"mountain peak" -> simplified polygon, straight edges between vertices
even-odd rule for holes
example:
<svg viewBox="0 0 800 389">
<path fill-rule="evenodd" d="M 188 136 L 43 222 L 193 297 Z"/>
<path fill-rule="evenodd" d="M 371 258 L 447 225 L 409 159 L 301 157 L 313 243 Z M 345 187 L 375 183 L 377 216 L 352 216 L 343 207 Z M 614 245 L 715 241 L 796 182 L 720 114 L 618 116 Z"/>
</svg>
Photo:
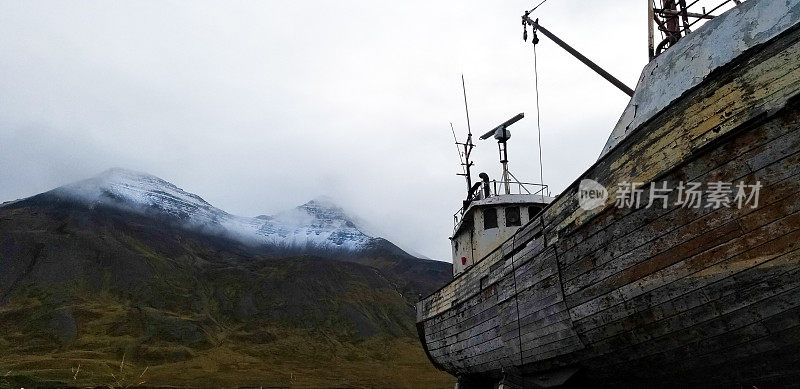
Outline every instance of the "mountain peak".
<svg viewBox="0 0 800 389">
<path fill-rule="evenodd" d="M 249 245 L 304 250 L 312 249 L 356 251 L 368 247 L 376 238 L 364 228 L 358 219 L 350 215 L 330 197 L 324 196 L 317 197 L 295 208 L 269 216 L 263 215 L 251 218 L 232 215 L 209 204 L 199 196 L 188 192 L 165 180 L 150 174 L 121 168 L 112 168 L 88 179 L 63 186 L 46 193 L 57 198 L 74 200 L 92 209 L 98 206 L 110 207 L 140 214 L 171 217 L 178 225 L 216 235 L 220 234 Z"/>
<path fill-rule="evenodd" d="M 106 170 L 96 176 L 96 177 L 117 178 L 127 177 L 154 178 L 158 178 L 148 173 L 127 169 L 118 167 L 114 167 Z"/>
<path fill-rule="evenodd" d="M 203 199 L 196 195 L 185 191 L 172 183 L 161 178 L 148 173 L 120 168 L 111 168 L 86 181 L 92 181 L 97 182 L 111 188 L 118 187 L 138 188 L 142 190 L 154 190 L 158 191 L 165 190 L 172 192 L 176 192 L 190 197 L 205 204 L 207 204 Z"/>
<path fill-rule="evenodd" d="M 212 208 L 207 202 L 197 195 L 187 192 L 171 183 L 151 174 L 120 168 L 112 168 L 88 179 L 63 186 L 54 190 L 57 195 L 66 195 L 91 204 L 102 203 L 108 205 L 114 205 L 132 207 L 154 207 L 161 208 L 169 213 L 178 213 L 183 215 L 187 211 L 197 210 L 199 208 Z"/>
<path fill-rule="evenodd" d="M 323 196 L 311 200 L 304 204 L 297 207 L 296 209 L 301 210 L 317 218 L 329 221 L 332 220 L 344 220 L 353 223 L 353 221 L 344 209 L 327 196 Z"/>
<path fill-rule="evenodd" d="M 158 177 L 147 173 L 120 168 L 113 168 L 102 172 L 94 177 L 67 185 L 66 187 L 76 189 L 80 185 L 86 187 L 97 186 L 111 189 L 117 186 L 142 187 L 160 187 L 180 189 L 171 183 Z"/>
<path fill-rule="evenodd" d="M 341 207 L 335 202 L 333 198 L 324 195 L 316 197 L 300 206 L 302 207 L 309 206 L 307 207 L 328 208 L 337 208 L 341 209 Z"/>
<path fill-rule="evenodd" d="M 294 245 L 351 250 L 356 250 L 366 246 L 373 238 L 357 225 L 354 219 L 345 212 L 343 208 L 336 204 L 331 198 L 323 196 L 311 200 L 304 204 L 297 207 L 270 217 L 259 217 L 265 222 L 260 231 L 268 236 L 272 236 L 285 242 L 290 242 Z"/>
</svg>

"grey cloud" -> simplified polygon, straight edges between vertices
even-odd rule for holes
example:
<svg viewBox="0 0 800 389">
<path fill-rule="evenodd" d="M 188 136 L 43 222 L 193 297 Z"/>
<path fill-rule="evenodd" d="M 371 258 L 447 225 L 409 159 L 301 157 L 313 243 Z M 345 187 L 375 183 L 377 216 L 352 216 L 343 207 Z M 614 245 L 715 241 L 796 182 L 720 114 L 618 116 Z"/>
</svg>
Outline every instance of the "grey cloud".
<svg viewBox="0 0 800 389">
<path fill-rule="evenodd" d="M 533 86 L 533 50 L 522 41 L 519 18 L 528 1 L 284 2 L 115 1 L 41 2 L 0 1 L 0 201 L 20 198 L 93 175 L 114 166 L 149 172 L 201 196 L 216 206 L 238 215 L 271 214 L 324 194 L 333 197 L 402 246 L 436 259 L 449 260 L 452 217 L 464 193 L 448 123 L 453 121 L 460 136 L 465 129 L 459 74 L 466 73 L 474 132 L 483 131 L 523 110 L 528 117 L 515 126 L 510 152 L 512 170 L 521 179 L 539 181 Z M 628 99 L 545 39 L 538 47 L 542 115 L 545 179 L 556 194 L 593 162 Z M 644 8 L 620 13 L 630 2 L 614 1 L 590 12 L 582 2 L 553 1 L 540 10 L 541 21 L 632 86 L 645 62 Z M 476 170 L 498 176 L 495 144 L 480 143 L 476 151 Z"/>
</svg>

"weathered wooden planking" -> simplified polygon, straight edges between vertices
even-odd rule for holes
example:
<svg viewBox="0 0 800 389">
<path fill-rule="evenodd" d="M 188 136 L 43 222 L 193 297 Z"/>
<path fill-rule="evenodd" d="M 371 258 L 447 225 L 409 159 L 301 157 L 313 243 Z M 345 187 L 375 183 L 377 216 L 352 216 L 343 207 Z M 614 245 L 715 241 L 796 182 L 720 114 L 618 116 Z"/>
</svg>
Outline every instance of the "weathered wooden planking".
<svg viewBox="0 0 800 389">
<path fill-rule="evenodd" d="M 784 264 L 790 264 L 791 271 L 785 271 L 777 276 L 757 278 L 748 284 L 742 281 L 736 283 L 745 287 L 722 295 L 712 303 L 699 306 L 677 315 L 665 319 L 650 327 L 637 327 L 633 330 L 593 344 L 598 349 L 606 350 L 610 353 L 615 353 L 619 363 L 625 363 L 642 358 L 650 353 L 655 353 L 690 343 L 695 340 L 720 334 L 760 320 L 762 316 L 769 316 L 793 307 L 800 303 L 798 299 L 797 290 L 800 280 L 797 276 L 799 255 L 795 252 L 781 257 Z M 607 356 L 597 359 L 597 365 L 607 365 L 614 362 L 614 356 Z M 626 346 L 608 348 L 609 345 L 621 342 Z M 726 325 L 714 327 L 716 321 L 727 321 Z M 750 274 L 757 274 L 764 269 L 763 265 Z M 731 289 L 718 284 L 722 291 Z M 698 336 L 698 332 L 703 334 L 703 338 Z"/>
<path fill-rule="evenodd" d="M 796 232 L 779 237 L 749 251 L 717 264 L 691 276 L 669 284 L 657 290 L 657 293 L 650 293 L 621 306 L 614 310 L 606 310 L 602 318 L 595 317 L 575 323 L 577 331 L 588 336 L 595 336 L 589 332 L 599 328 L 606 333 L 613 332 L 615 328 L 624 329 L 629 329 L 649 322 L 658 321 L 675 314 L 712 301 L 712 297 L 709 293 L 715 289 L 714 283 L 722 282 L 727 278 L 737 273 L 745 271 L 771 260 L 792 249 L 798 238 L 798 233 Z"/>
<path fill-rule="evenodd" d="M 783 192 L 781 190 L 777 190 L 776 191 L 774 187 L 767 187 L 768 191 L 766 192 L 767 194 L 763 200 L 767 200 L 767 203 L 770 199 L 770 195 L 775 193 L 779 193 Z M 794 188 L 797 186 L 795 181 L 789 184 L 790 187 Z M 569 285 L 565 285 L 565 289 L 570 289 Z M 762 213 L 758 212 L 760 213 L 753 213 L 756 215 L 761 215 Z M 781 167 L 781 170 L 785 170 L 785 168 Z M 765 211 L 764 215 L 768 214 Z M 797 166 L 795 166 L 795 169 L 797 169 Z M 774 176 L 777 177 L 779 176 Z"/>
<path fill-rule="evenodd" d="M 726 242 L 714 248 L 646 276 L 636 283 L 627 284 L 597 298 L 570 309 L 571 316 L 578 320 L 596 313 L 599 311 L 622 302 L 630 300 L 637 296 L 654 290 L 673 281 L 687 276 L 707 267 L 745 251 L 751 247 L 770 241 L 773 233 L 780 236 L 795 230 L 800 226 L 800 213 L 796 213 L 762 227 L 755 233 L 745 235 L 738 239 Z"/>
<path fill-rule="evenodd" d="M 618 278 L 627 271 L 634 271 L 636 266 L 653 266 L 662 258 L 668 261 L 672 258 L 684 258 L 704 250 L 719 239 L 730 238 L 734 237 L 733 233 L 744 229 L 738 222 L 743 219 L 733 219 L 736 214 L 728 210 L 719 210 L 669 232 L 650 245 L 640 247 L 621 255 L 617 260 L 599 266 L 587 276 L 565 283 L 565 289 L 572 306 L 585 301 L 580 300 L 580 296 L 591 296 L 592 291 L 600 287 L 599 283 L 609 284 L 613 281 L 612 277 Z M 773 195 L 783 193 L 774 186 L 767 188 L 769 195 L 762 198 L 764 209 L 772 205 Z M 629 274 L 627 280 L 633 281 L 640 278 Z M 594 284 L 585 279 L 594 279 Z M 580 292 L 580 295 L 574 294 Z M 580 289 L 585 284 L 587 285 Z"/>
<path fill-rule="evenodd" d="M 620 224 L 613 229 L 618 234 L 625 234 L 626 238 L 618 240 L 613 246 L 608 246 L 611 236 L 605 235 L 595 235 L 594 239 L 588 242 L 591 246 L 584 248 L 588 252 L 595 247 L 601 247 L 602 252 L 592 257 L 584 257 L 583 263 L 579 262 L 565 268 L 564 278 L 571 280 L 579 275 L 584 274 L 595 266 L 605 264 L 625 253 L 627 248 L 640 247 L 667 231 L 661 231 L 668 226 L 675 228 L 685 223 L 687 217 L 692 218 L 692 213 L 678 213 L 676 208 L 672 207 L 666 212 L 660 208 L 642 209 L 635 212 L 631 216 L 620 220 Z M 784 131 L 779 137 L 768 143 L 736 158 L 732 158 L 728 163 L 691 180 L 700 180 L 704 182 L 720 181 L 735 182 L 745 179 L 746 182 L 755 181 L 754 177 L 748 180 L 746 174 L 753 170 L 750 166 L 756 166 L 758 162 L 762 163 L 769 157 L 780 158 L 793 151 L 797 152 L 800 136 L 795 126 L 790 132 L 791 126 L 783 125 Z M 704 208 L 699 210 L 689 210 L 696 212 L 701 217 L 712 213 L 711 209 Z M 655 224 L 651 230 L 639 230 L 649 224 Z M 574 283 L 576 288 L 584 284 L 580 280 Z M 670 198 L 673 204 L 675 200 L 675 193 Z M 670 182 L 675 186 L 677 177 Z M 560 258 L 570 258 L 562 254 Z M 716 216 L 710 219 L 715 220 L 720 217 Z M 761 131 L 754 131 L 753 133 L 761 133 Z M 648 220 L 648 224 L 643 223 Z M 696 162 L 689 165 L 693 166 Z"/>
<path fill-rule="evenodd" d="M 499 279 L 510 270 L 506 263 L 501 263 L 498 269 L 497 264 L 506 260 L 506 257 L 523 250 L 535 251 L 540 249 L 537 245 L 541 245 L 542 239 L 537 237 L 541 229 L 541 219 L 534 219 L 521 229 L 507 242 L 471 267 L 469 271 L 464 272 L 452 282 L 419 303 L 417 309 L 417 321 L 423 321 L 444 313 L 453 306 L 453 301 L 463 301 L 470 298 L 481 291 L 481 281 L 489 277 Z"/>
<path fill-rule="evenodd" d="M 791 196 L 797 194 L 798 176 L 786 173 L 797 167 L 796 144 L 774 142 L 790 121 L 764 123 L 761 112 L 773 113 L 799 91 L 797 29 L 728 70 L 725 77 L 713 78 L 638 130 L 584 175 L 607 185 L 621 178 L 644 182 L 655 179 L 687 180 L 692 177 L 766 177 L 778 194 L 749 217 L 745 212 L 686 214 L 670 209 L 642 214 L 635 210 L 582 210 L 577 207 L 574 185 L 542 213 L 541 246 L 528 246 L 527 237 L 517 236 L 472 268 L 469 272 L 424 301 L 418 317 L 458 328 L 459 317 L 472 317 L 481 301 L 486 302 L 485 285 L 516 286 L 515 293 L 498 296 L 500 324 L 481 337 L 478 324 L 465 326 L 474 336 L 454 335 L 458 343 L 471 345 L 451 357 L 452 372 L 487 372 L 521 365 L 520 359 L 533 370 L 581 361 L 589 367 L 607 366 L 608 372 L 593 369 L 595 376 L 611 375 L 644 360 L 670 360 L 666 353 L 705 341 L 702 348 L 721 361 L 733 360 L 720 355 L 712 340 L 716 336 L 728 336 L 731 343 L 747 345 L 736 358 L 747 358 L 769 348 L 757 339 L 765 327 L 756 320 L 768 319 L 769 309 L 791 311 L 787 297 L 797 264 L 793 262 L 792 225 L 797 225 Z M 598 312 L 590 312 L 567 330 L 557 291 L 540 283 L 553 277 L 542 259 L 548 251 L 555 253 L 555 276 L 567 274 L 581 282 L 562 285 L 572 294 L 590 289 L 600 280 L 614 280 L 594 292 L 624 289 L 624 293 L 600 304 Z M 603 242 L 614 245 L 621 255 L 642 248 L 626 264 L 605 266 L 620 258 L 612 250 L 598 251 Z M 790 314 L 774 321 L 787 328 L 794 327 L 797 317 Z M 770 242 L 778 252 L 749 256 Z M 525 303 L 544 300 L 541 292 L 555 297 L 552 304 Z M 635 228 L 620 232 L 619 223 L 623 218 Z M 648 269 L 668 275 L 667 281 L 652 276 Z M 785 336 L 786 347 L 796 346 L 795 337 Z M 642 226 L 652 226 L 654 235 L 644 236 Z M 780 219 L 777 211 L 762 212 L 771 206 L 786 213 Z M 658 225 L 678 225 L 668 231 L 658 231 Z M 569 336 L 574 327 L 582 331 L 579 336 Z M 536 236 L 529 224 L 523 231 Z M 739 296 L 744 289 L 753 296 Z M 603 255 L 586 262 L 597 252 Z M 605 274 L 590 275 L 604 268 Z M 783 261 L 784 265 L 766 268 Z M 677 228 L 684 230 L 666 235 Z"/>
<path fill-rule="evenodd" d="M 690 343 L 689 347 L 684 346 L 671 349 L 666 352 L 662 350 L 643 358 L 632 358 L 628 361 L 623 358 L 604 358 L 602 362 L 616 361 L 620 364 L 614 365 L 603 364 L 602 368 L 612 371 L 625 371 L 637 367 L 642 367 L 652 363 L 663 363 L 669 360 L 676 371 L 693 369 L 705 365 L 709 367 L 714 364 L 731 363 L 737 359 L 765 351 L 753 348 L 753 344 L 765 341 L 769 344 L 789 345 L 798 339 L 787 339 L 779 334 L 787 329 L 798 328 L 795 314 L 793 324 L 787 325 L 773 332 L 763 330 L 763 324 L 756 322 L 746 326 L 727 329 L 724 317 L 703 323 L 694 328 L 698 331 L 710 331 L 715 335 L 708 339 L 718 341 L 712 344 L 713 348 L 698 348 L 696 343 Z M 787 300 L 797 299 L 797 290 L 794 295 L 786 294 L 777 297 Z M 730 351 L 737 348 L 742 352 L 738 354 Z M 767 304 L 762 304 L 763 308 Z"/>
<path fill-rule="evenodd" d="M 797 201 L 799 195 L 796 193 L 781 201 L 763 208 L 758 212 L 751 213 L 742 218 L 733 220 L 719 227 L 705 233 L 700 234 L 692 239 L 647 259 L 609 276 L 574 294 L 567 296 L 568 305 L 575 307 L 591 300 L 593 296 L 597 296 L 617 290 L 621 291 L 630 284 L 637 281 L 644 282 L 654 275 L 666 280 L 670 277 L 661 270 L 672 266 L 685 259 L 699 256 L 706 251 L 724 244 L 730 245 L 741 244 L 742 239 L 735 239 L 785 215 L 794 213 L 800 210 L 800 201 Z M 703 255 L 707 257 L 717 253 L 719 249 Z"/>
<path fill-rule="evenodd" d="M 694 91 L 637 131 L 641 136 L 631 137 L 619 147 L 610 153 L 583 176 L 592 178 L 607 186 L 623 181 L 646 182 L 684 161 L 693 149 L 698 149 L 711 142 L 713 138 L 702 144 L 689 144 L 690 140 L 696 138 L 698 132 L 710 132 L 715 138 L 723 135 L 738 125 L 746 122 L 760 112 L 776 109 L 784 105 L 788 98 L 795 95 L 800 88 L 797 75 L 792 74 L 776 83 L 773 71 L 785 76 L 787 67 L 796 70 L 800 65 L 791 62 L 787 65 L 786 59 L 798 56 L 797 31 L 795 31 L 781 43 L 752 57 L 748 64 L 730 73 L 729 80 L 723 80 L 722 84 L 710 82 Z M 576 207 L 575 184 L 542 213 L 547 229 L 554 230 L 551 234 L 556 235 L 560 232 L 567 235 L 599 211 L 584 211 Z M 769 99 L 753 104 L 746 96 L 742 96 L 741 90 L 759 90 L 765 88 L 774 90 Z M 656 139 L 665 145 L 660 148 L 650 145 Z M 616 192 L 612 186 L 609 196 L 613 199 Z M 566 251 L 569 247 L 559 246 L 560 251 Z M 631 161 L 625 159 L 635 156 L 635 160 Z M 727 89 L 740 91 L 734 94 Z M 661 153 L 668 147 L 669 152 Z"/>
<path fill-rule="evenodd" d="M 798 326 L 796 318 L 800 316 L 800 307 L 796 307 L 754 323 L 728 331 L 721 331 L 720 335 L 708 337 L 702 340 L 690 343 L 685 346 L 669 350 L 665 350 L 641 359 L 636 363 L 645 364 L 652 364 L 667 360 L 674 360 L 678 369 L 690 370 L 699 364 L 701 360 L 708 359 L 712 355 L 730 348 L 765 338 L 771 335 L 790 328 Z M 720 321 L 718 325 L 727 325 Z"/>
</svg>

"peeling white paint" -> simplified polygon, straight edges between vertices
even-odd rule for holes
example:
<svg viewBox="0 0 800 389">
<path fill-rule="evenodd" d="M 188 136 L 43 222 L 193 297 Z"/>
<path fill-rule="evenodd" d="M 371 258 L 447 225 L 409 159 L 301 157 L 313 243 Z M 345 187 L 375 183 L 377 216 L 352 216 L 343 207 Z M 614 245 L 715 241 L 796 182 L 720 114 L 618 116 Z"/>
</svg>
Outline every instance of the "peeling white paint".
<svg viewBox="0 0 800 389">
<path fill-rule="evenodd" d="M 749 0 L 709 21 L 697 30 L 682 39 L 675 45 L 644 67 L 633 96 L 606 143 L 600 156 L 605 155 L 637 128 L 663 110 L 689 90 L 697 86 L 714 70 L 730 62 L 749 49 L 766 42 L 800 22 L 800 0 Z"/>
<path fill-rule="evenodd" d="M 451 240 L 454 276 L 458 274 L 479 261 L 514 235 L 521 226 L 527 224 L 531 219 L 527 206 L 535 206 L 542 208 L 553 201 L 553 197 L 529 194 L 511 194 L 507 195 L 499 195 L 472 202 L 457 225 Z M 519 208 L 520 224 L 508 226 L 505 219 L 505 209 L 512 206 Z M 488 208 L 493 208 L 497 211 L 496 216 L 497 226 L 489 229 L 484 229 L 484 211 Z"/>
</svg>

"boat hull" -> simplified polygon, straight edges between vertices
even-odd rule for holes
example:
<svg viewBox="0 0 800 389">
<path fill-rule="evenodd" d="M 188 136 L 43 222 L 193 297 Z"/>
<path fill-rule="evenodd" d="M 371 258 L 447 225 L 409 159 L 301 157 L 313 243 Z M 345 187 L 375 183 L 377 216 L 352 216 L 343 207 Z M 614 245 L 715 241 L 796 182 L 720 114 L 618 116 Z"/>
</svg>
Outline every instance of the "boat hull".
<svg viewBox="0 0 800 389">
<path fill-rule="evenodd" d="M 506 381 L 512 386 L 527 382 L 546 387 L 580 378 L 599 386 L 729 387 L 744 384 L 770 384 L 793 387 L 800 385 L 800 178 L 800 30 L 796 26 L 712 73 L 707 79 L 635 131 L 583 175 L 534 220 L 524 226 L 503 245 L 417 305 L 418 331 L 429 358 L 437 367 L 459 377 L 464 386 Z M 621 182 L 657 183 L 677 187 L 680 182 L 761 183 L 758 207 L 688 207 L 677 205 L 674 190 L 666 206 L 616 207 L 614 201 Z M 592 179 L 609 190 L 609 200 L 596 209 L 586 210 L 578 205 L 580 179 Z M 645 190 L 640 201 L 647 205 L 650 194 Z"/>
</svg>

